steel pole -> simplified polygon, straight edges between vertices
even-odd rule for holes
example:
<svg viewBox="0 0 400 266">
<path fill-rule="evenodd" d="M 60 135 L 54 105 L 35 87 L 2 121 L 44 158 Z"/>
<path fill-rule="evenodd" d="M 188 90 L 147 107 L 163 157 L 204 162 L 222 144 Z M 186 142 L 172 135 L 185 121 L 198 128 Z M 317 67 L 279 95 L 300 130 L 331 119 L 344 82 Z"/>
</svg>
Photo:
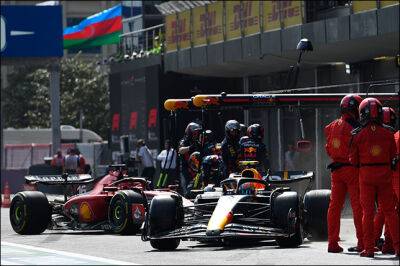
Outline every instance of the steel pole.
<svg viewBox="0 0 400 266">
<path fill-rule="evenodd" d="M 60 64 L 58 60 L 57 62 L 52 64 L 49 68 L 50 74 L 50 87 L 51 109 L 51 118 L 52 140 L 52 153 L 55 154 L 61 145 L 61 141 L 60 118 Z"/>
<path fill-rule="evenodd" d="M 249 92 L 249 80 L 248 76 L 244 76 L 246 77 L 243 77 L 243 92 L 244 94 L 248 94 Z M 246 109 L 244 111 L 244 124 L 247 126 L 249 126 L 249 111 L 250 110 Z"/>
</svg>

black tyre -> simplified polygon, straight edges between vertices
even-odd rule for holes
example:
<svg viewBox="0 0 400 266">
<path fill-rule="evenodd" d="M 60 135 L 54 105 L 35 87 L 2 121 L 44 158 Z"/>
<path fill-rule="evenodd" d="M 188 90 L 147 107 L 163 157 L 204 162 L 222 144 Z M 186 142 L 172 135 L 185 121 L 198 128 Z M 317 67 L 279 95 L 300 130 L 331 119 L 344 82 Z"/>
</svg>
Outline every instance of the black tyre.
<svg viewBox="0 0 400 266">
<path fill-rule="evenodd" d="M 305 222 L 304 224 L 305 230 L 310 236 L 313 240 L 327 240 L 328 236 L 327 223 L 327 216 L 330 200 L 331 190 L 313 190 L 306 193 L 304 197 L 304 211 L 305 216 L 304 218 Z"/>
<path fill-rule="evenodd" d="M 183 215 L 181 213 L 180 205 L 177 200 L 168 195 L 162 196 L 157 196 L 152 199 L 149 210 L 149 232 L 150 236 L 154 236 L 161 233 L 176 229 L 180 226 L 183 219 Z M 180 239 L 153 239 L 149 241 L 153 248 L 163 251 L 169 251 L 174 250 L 178 247 L 180 243 Z"/>
<path fill-rule="evenodd" d="M 302 223 L 300 219 L 300 201 L 297 192 L 293 191 L 287 191 L 289 192 L 284 192 L 276 197 L 273 201 L 273 218 L 277 226 L 286 230 L 293 235 L 289 237 L 278 237 L 276 241 L 280 247 L 288 248 L 292 248 L 297 247 L 303 243 L 303 232 Z"/>
<path fill-rule="evenodd" d="M 144 209 L 146 201 L 141 193 L 131 190 L 121 190 L 116 193 L 112 198 L 109 205 L 108 215 L 108 219 L 111 226 L 113 232 L 118 234 L 129 235 L 135 234 L 139 231 L 143 221 L 139 216 L 138 219 L 134 219 L 134 213 L 132 213 L 132 204 L 142 204 Z"/>
<path fill-rule="evenodd" d="M 45 231 L 51 221 L 52 210 L 47 198 L 44 193 L 37 191 L 24 191 L 16 194 L 12 200 L 10 208 L 10 221 L 13 229 L 16 233 L 24 235 L 27 234 L 39 234 Z"/>
</svg>

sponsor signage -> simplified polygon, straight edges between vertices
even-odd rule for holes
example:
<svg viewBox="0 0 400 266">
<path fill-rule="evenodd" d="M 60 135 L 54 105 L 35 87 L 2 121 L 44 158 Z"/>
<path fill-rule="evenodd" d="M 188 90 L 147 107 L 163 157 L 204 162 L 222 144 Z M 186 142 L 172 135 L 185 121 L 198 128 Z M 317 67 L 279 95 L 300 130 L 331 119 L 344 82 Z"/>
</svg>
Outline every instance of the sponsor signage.
<svg viewBox="0 0 400 266">
<path fill-rule="evenodd" d="M 207 34 L 209 43 L 215 43 L 222 42 L 223 40 L 223 2 L 221 1 L 217 1 L 207 6 L 208 11 L 207 14 Z"/>
<path fill-rule="evenodd" d="M 260 33 L 259 12 L 260 1 L 243 1 L 242 4 L 242 23 L 244 31 L 244 35 L 246 36 L 251 35 L 258 33 Z"/>
<path fill-rule="evenodd" d="M 377 8 L 377 1 L 365 1 L 355 0 L 357 1 L 352 1 L 352 3 L 353 13 L 357 13 L 371 10 Z"/>
<path fill-rule="evenodd" d="M 229 40 L 240 38 L 241 36 L 240 16 L 241 10 L 241 2 L 239 1 L 227 1 L 226 3 L 225 1 L 226 19 L 226 39 Z"/>
<path fill-rule="evenodd" d="M 0 28 L 1 40 L 0 45 L 1 53 L 1 57 L 63 57 L 63 39 L 62 16 L 62 6 L 22 6 L 2 5 L 0 16 Z"/>
<path fill-rule="evenodd" d="M 303 19 L 302 2 L 304 1 L 263 1 L 264 7 L 264 31 L 276 30 L 281 28 L 281 25 L 284 29 L 288 27 L 302 24 Z"/>
<path fill-rule="evenodd" d="M 206 10 L 205 6 L 201 6 L 199 7 L 193 8 L 192 12 L 193 18 L 193 44 L 195 47 L 205 45 L 207 42 L 207 30 L 210 18 Z"/>
</svg>

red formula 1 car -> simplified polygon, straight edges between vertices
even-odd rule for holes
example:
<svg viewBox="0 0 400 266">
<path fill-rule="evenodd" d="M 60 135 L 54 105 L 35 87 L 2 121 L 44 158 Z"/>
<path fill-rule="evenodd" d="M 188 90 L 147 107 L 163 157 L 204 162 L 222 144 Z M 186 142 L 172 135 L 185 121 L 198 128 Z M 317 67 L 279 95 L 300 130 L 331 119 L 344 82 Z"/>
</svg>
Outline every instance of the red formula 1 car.
<svg viewBox="0 0 400 266">
<path fill-rule="evenodd" d="M 49 201 L 44 193 L 37 191 L 23 191 L 16 194 L 12 200 L 10 210 L 10 221 L 14 231 L 20 234 L 39 234 L 47 230 L 104 230 L 120 234 L 134 234 L 139 231 L 144 221 L 149 203 L 155 195 L 167 195 L 175 197 L 179 194 L 171 189 L 149 190 L 149 183 L 143 178 L 126 176 L 127 170 L 126 165 L 111 165 L 109 173 L 96 182 L 90 175 L 52 175 L 26 176 L 25 179 L 28 184 L 38 184 L 67 186 L 88 184 L 95 182 L 92 190 L 86 193 L 75 195 L 69 198 L 65 194 L 63 199 L 56 199 Z M 193 204 L 189 201 L 184 199 L 184 204 Z"/>
</svg>

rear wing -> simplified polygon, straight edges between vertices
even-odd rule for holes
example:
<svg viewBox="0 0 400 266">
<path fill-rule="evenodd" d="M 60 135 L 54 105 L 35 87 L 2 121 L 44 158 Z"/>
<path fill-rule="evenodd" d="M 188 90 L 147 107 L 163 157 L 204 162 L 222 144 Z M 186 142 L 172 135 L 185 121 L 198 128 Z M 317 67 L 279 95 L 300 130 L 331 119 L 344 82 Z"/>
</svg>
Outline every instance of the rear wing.
<svg viewBox="0 0 400 266">
<path fill-rule="evenodd" d="M 25 180 L 27 184 L 34 184 L 55 185 L 62 185 L 81 184 L 85 184 L 93 182 L 96 179 L 91 176 L 92 175 L 84 174 L 65 174 L 61 175 L 29 175 L 25 176 Z"/>
<path fill-rule="evenodd" d="M 277 171 L 269 174 L 266 178 L 266 180 L 271 186 L 274 189 L 281 187 L 290 187 L 292 191 L 296 191 L 302 198 L 306 192 L 312 188 L 312 185 L 315 175 L 313 171 Z"/>
</svg>

